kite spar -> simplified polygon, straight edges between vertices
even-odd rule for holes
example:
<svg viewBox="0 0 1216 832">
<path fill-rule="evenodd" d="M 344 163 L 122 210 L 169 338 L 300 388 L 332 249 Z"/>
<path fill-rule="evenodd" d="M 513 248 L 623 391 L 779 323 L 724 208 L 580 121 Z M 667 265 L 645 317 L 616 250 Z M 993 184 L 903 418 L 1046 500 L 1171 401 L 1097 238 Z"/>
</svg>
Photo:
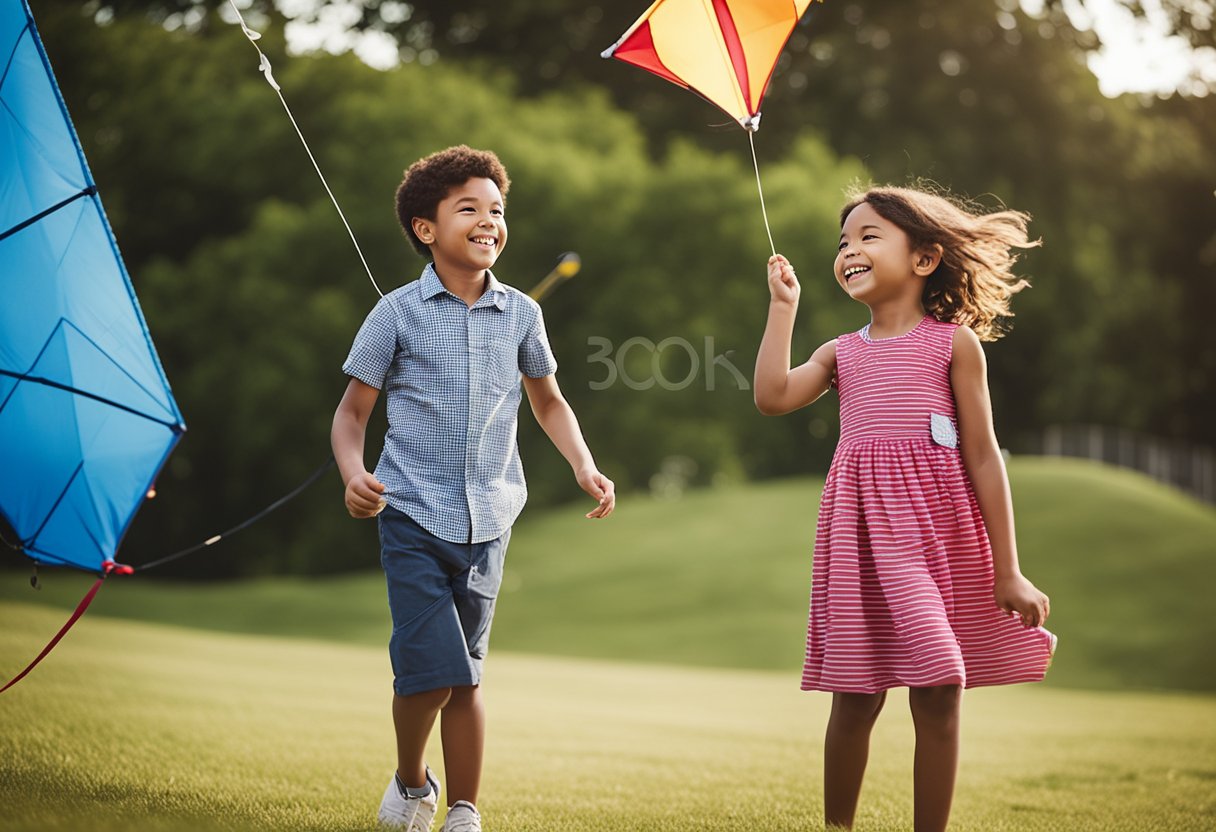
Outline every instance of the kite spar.
<svg viewBox="0 0 1216 832">
<path fill-rule="evenodd" d="M 814 0 L 656 0 L 614 45 L 601 54 L 632 64 L 696 93 L 731 116 L 748 134 L 764 220 L 771 248 L 776 253 L 764 203 L 753 134 L 759 129 L 761 103 L 781 52 L 801 17 Z"/>
</svg>

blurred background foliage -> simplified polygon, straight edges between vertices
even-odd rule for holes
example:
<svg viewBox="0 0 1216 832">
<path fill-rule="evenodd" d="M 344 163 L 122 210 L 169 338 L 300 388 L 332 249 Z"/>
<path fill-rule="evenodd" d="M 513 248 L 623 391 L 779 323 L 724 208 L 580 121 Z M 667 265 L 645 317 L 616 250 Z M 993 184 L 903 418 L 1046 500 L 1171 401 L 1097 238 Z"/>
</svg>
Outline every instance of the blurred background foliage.
<svg viewBox="0 0 1216 832">
<path fill-rule="evenodd" d="M 569 249 L 582 255 L 583 272 L 544 302 L 561 383 L 603 468 L 627 497 L 673 476 L 699 485 L 825 471 L 837 431 L 836 407 L 826 403 L 780 419 L 761 418 L 727 362 L 749 380 L 767 309 L 766 242 L 744 133 L 706 103 L 653 77 L 598 57 L 645 6 L 546 0 L 525 3 L 364 1 L 354 25 L 397 37 L 403 62 L 390 72 L 370 68 L 350 54 L 288 54 L 281 11 L 263 0 L 247 11 L 293 110 L 385 290 L 414 279 L 422 266 L 397 229 L 391 198 L 404 167 L 421 155 L 459 141 L 497 151 L 511 172 L 510 244 L 495 274 L 526 291 Z M 1216 343 L 1209 334 L 1216 284 L 1216 95 L 1104 98 L 1084 62 L 1095 36 L 1073 28 L 1058 2 L 1029 17 L 1013 0 L 831 0 L 814 8 L 793 36 L 772 83 L 757 144 L 776 244 L 797 266 L 804 286 L 794 360 L 867 318 L 836 289 L 830 270 L 844 190 L 852 184 L 930 179 L 995 208 L 1002 203 L 1030 212 L 1045 245 L 1022 260 L 1034 288 L 1016 298 L 1013 334 L 988 348 L 998 434 L 1016 452 L 1049 424 L 1093 421 L 1199 445 L 1216 445 Z M 329 421 L 346 382 L 339 369 L 354 333 L 377 297 L 240 29 L 221 18 L 214 0 L 33 3 L 41 31 L 189 431 L 158 481 L 159 497 L 143 509 L 119 559 L 138 564 L 236 523 L 289 489 L 327 457 Z M 175 564 L 175 574 L 220 576 L 341 571 L 376 565 L 375 527 L 347 519 L 335 474 L 215 553 Z M 630 339 L 683 339 L 657 358 L 663 379 L 693 379 L 685 388 L 608 384 L 593 337 L 619 347 Z M 527 414 L 519 432 L 534 505 L 581 499 L 568 469 Z M 1168 5 L 1179 32 L 1204 46 L 1207 29 L 1181 3 Z M 620 357 L 632 379 L 652 374 L 651 354 L 639 347 Z M 380 422 L 369 437 L 369 467 L 379 449 Z"/>
</svg>

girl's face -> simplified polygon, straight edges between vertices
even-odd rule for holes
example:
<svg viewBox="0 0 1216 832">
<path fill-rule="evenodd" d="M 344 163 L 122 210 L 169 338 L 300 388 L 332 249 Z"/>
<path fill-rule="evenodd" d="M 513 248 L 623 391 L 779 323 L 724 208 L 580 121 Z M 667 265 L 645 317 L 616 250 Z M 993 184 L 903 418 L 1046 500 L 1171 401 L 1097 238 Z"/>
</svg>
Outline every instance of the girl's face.
<svg viewBox="0 0 1216 832">
<path fill-rule="evenodd" d="M 834 271 L 837 282 L 851 297 L 869 305 L 908 298 L 919 303 L 927 272 L 922 274 L 925 256 L 913 251 L 907 233 L 881 216 L 867 203 L 863 202 L 850 212 L 843 225 Z"/>
</svg>

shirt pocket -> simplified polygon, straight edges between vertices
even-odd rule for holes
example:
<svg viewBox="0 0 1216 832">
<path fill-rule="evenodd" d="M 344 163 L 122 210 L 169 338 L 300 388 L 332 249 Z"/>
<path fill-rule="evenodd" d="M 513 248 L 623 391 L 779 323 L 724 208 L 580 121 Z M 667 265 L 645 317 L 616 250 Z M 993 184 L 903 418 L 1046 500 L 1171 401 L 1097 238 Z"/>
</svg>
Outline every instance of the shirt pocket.
<svg viewBox="0 0 1216 832">
<path fill-rule="evenodd" d="M 482 376 L 490 388 L 501 393 L 509 393 L 520 388 L 520 374 L 518 356 L 518 344 L 508 333 L 488 334 L 474 351 L 474 356 L 482 362 Z"/>
</svg>

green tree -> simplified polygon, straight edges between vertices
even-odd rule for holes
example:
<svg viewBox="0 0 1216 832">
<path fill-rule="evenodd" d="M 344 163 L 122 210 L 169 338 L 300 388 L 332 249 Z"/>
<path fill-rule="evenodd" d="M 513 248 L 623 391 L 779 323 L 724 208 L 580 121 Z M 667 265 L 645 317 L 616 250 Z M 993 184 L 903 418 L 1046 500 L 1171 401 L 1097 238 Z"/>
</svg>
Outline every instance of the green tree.
<svg viewBox="0 0 1216 832">
<path fill-rule="evenodd" d="M 645 489 L 670 456 L 688 457 L 696 466 L 695 482 L 796 471 L 825 458 L 831 447 L 800 420 L 760 420 L 751 402 L 750 374 L 768 300 L 763 267 L 767 252 L 752 176 L 743 152 L 722 156 L 683 142 L 655 160 L 635 120 L 593 89 L 520 98 L 507 75 L 438 64 L 377 73 L 350 57 L 285 57 L 280 34 L 270 28 L 265 39 L 277 76 L 385 291 L 414 278 L 422 264 L 402 240 L 390 197 L 406 164 L 437 147 L 463 141 L 497 150 L 514 178 L 508 208 L 512 243 L 495 273 L 526 290 L 546 272 L 563 249 L 579 251 L 584 271 L 545 304 L 549 331 L 561 365 L 560 378 L 603 465 L 627 491 Z M 159 497 L 142 512 L 123 554 L 135 563 L 208 536 L 247 517 L 298 482 L 328 455 L 328 423 L 345 382 L 339 368 L 359 323 L 377 299 L 341 226 L 240 31 L 231 26 L 188 35 L 139 18 L 118 18 L 99 28 L 86 16 L 63 13 L 39 18 L 153 334 L 190 429 L 158 482 Z M 374 565 L 374 526 L 346 519 L 335 475 L 223 547 L 174 565 L 177 574 L 213 575 L 336 570 Z M 828 262 L 838 191 L 863 171 L 808 137 L 771 172 L 770 215 L 791 256 Z M 658 378 L 690 381 L 680 389 L 633 389 L 621 382 L 602 390 L 603 364 L 592 361 L 592 335 L 618 346 L 637 336 L 671 344 L 658 358 Z M 520 435 L 535 504 L 580 498 L 570 471 L 525 412 Z M 644 349 L 630 354 L 632 377 L 650 381 L 656 367 Z M 706 347 L 738 370 L 716 368 L 714 390 L 707 389 Z M 842 304 L 825 285 L 809 291 Z M 701 366 L 690 374 L 690 349 Z"/>
<path fill-rule="evenodd" d="M 1214 217 L 1216 98 L 1104 99 L 1082 63 L 1085 35 L 981 1 L 951 5 L 919 0 L 909 3 L 825 3 L 793 37 L 773 87 L 757 144 L 775 242 L 798 266 L 805 290 L 793 358 L 864 322 L 865 310 L 840 294 L 830 275 L 839 204 L 849 182 L 928 176 L 988 203 L 1028 209 L 1045 244 L 1023 261 L 1035 288 L 1017 297 L 1014 335 L 989 349 L 1000 436 L 1017 447 L 1031 447 L 1031 434 L 1051 422 L 1093 420 L 1216 445 L 1216 348 L 1206 336 L 1206 314 L 1216 300 Z M 508 209 L 512 243 L 495 273 L 527 290 L 565 249 L 581 253 L 584 271 L 544 304 L 561 380 L 605 469 L 628 492 L 644 489 L 673 462 L 694 483 L 823 469 L 832 450 L 837 416 L 829 403 L 780 419 L 761 418 L 735 376 L 719 362 L 709 391 L 706 347 L 749 379 L 768 301 L 763 266 L 768 254 L 745 137 L 701 100 L 631 67 L 602 64 L 539 80 L 529 57 L 474 48 L 378 73 L 349 56 L 288 56 L 277 17 L 262 40 L 298 119 L 385 290 L 414 278 L 421 264 L 400 238 L 390 199 L 405 164 L 439 147 L 461 142 L 497 149 L 514 177 Z M 136 563 L 236 523 L 290 488 L 326 457 L 329 419 L 344 383 L 339 364 L 376 295 L 240 30 L 212 16 L 184 28 L 180 5 L 133 3 L 34 10 L 190 431 L 161 478 L 160 497 L 142 513 L 124 553 Z M 374 527 L 346 520 L 334 478 L 202 560 L 183 561 L 178 572 L 213 575 L 346 569 L 374 564 Z M 580 498 L 565 465 L 525 412 L 520 437 L 535 505 Z M 608 343 L 612 369 L 653 385 L 636 390 L 621 379 L 601 390 L 610 366 L 596 356 Z M 606 13 L 586 42 L 615 38 L 636 11 L 618 26 Z M 531 10 L 519 7 L 496 18 L 499 34 L 520 26 Z M 630 338 L 667 345 L 656 360 L 643 342 L 620 356 Z"/>
</svg>

